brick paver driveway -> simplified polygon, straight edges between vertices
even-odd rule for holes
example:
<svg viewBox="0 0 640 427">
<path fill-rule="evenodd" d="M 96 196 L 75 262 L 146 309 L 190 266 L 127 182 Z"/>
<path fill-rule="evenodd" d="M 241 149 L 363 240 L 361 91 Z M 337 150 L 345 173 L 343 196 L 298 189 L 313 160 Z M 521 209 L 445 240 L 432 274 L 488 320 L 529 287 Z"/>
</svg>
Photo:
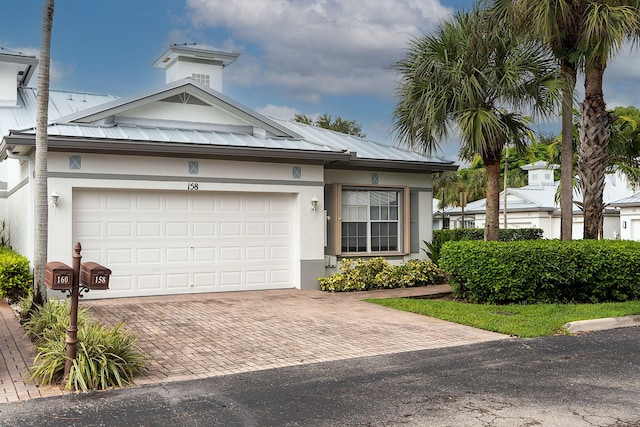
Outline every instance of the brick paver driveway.
<svg viewBox="0 0 640 427">
<path fill-rule="evenodd" d="M 331 294 L 318 291 L 287 290 L 223 293 L 86 301 L 81 303 L 90 307 L 97 317 L 112 325 L 124 319 L 127 328 L 136 332 L 141 347 L 151 358 L 148 372 L 136 377 L 136 384 L 144 384 L 201 378 L 227 374 L 326 361 L 468 344 L 508 338 L 504 335 L 484 331 L 414 314 L 402 312 L 361 301 L 365 297 L 386 297 L 439 292 L 445 288 L 435 286 L 419 289 L 389 290 L 370 293 Z"/>
</svg>

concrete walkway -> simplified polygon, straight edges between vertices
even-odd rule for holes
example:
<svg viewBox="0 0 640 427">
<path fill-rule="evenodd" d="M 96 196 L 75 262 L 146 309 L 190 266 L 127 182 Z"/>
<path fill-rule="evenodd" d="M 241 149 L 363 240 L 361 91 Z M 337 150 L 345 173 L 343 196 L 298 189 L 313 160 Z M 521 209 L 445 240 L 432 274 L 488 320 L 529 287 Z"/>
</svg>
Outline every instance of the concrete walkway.
<svg viewBox="0 0 640 427">
<path fill-rule="evenodd" d="M 204 378 L 228 374 L 305 364 L 476 343 L 509 338 L 502 335 L 414 314 L 399 311 L 360 301 L 364 298 L 425 295 L 448 291 L 448 285 L 421 288 L 333 294 L 317 291 L 284 290 L 239 292 L 82 301 L 81 305 L 90 307 L 95 316 L 110 325 L 124 320 L 126 328 L 135 332 L 139 338 L 139 345 L 151 358 L 147 371 L 136 377 L 135 384 L 139 385 Z M 24 384 L 22 378 L 33 357 L 32 345 L 23 335 L 16 319 L 5 315 L 8 306 L 2 309 L 5 326 L 1 331 L 9 330 L 9 338 L 3 338 L 1 351 L 5 361 L 13 357 L 1 374 L 0 403 L 59 394 L 60 390 L 54 387 L 39 388 Z"/>
</svg>

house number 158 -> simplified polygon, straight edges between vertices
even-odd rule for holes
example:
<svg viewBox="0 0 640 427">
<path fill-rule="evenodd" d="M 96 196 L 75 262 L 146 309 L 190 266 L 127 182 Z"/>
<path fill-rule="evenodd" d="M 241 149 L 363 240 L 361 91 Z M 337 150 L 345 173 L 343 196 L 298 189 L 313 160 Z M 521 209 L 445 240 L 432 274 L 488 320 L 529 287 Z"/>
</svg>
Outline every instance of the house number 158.
<svg viewBox="0 0 640 427">
<path fill-rule="evenodd" d="M 198 183 L 195 183 L 191 182 L 189 183 L 188 184 L 187 189 L 191 191 L 196 191 L 200 188 L 198 188 Z"/>
</svg>

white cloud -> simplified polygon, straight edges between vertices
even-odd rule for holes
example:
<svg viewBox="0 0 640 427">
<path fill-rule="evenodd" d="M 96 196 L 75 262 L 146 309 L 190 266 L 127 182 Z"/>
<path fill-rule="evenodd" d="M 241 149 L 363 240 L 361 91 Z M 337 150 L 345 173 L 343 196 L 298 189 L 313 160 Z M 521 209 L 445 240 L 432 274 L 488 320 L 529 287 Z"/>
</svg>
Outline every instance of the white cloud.
<svg viewBox="0 0 640 427">
<path fill-rule="evenodd" d="M 238 85 L 242 76 L 245 85 L 274 84 L 285 87 L 296 97 L 317 99 L 322 94 L 353 94 L 364 93 L 391 96 L 395 89 L 391 65 L 402 57 L 411 38 L 432 31 L 434 23 L 451 14 L 452 10 L 446 8 L 435 0 L 358 0 L 264 0 L 257 2 L 253 0 L 186 0 L 191 18 L 196 28 L 225 28 L 235 41 L 255 45 L 260 57 L 242 58 L 242 63 L 249 69 L 230 77 Z"/>
<path fill-rule="evenodd" d="M 625 106 L 634 105 L 640 108 L 640 53 L 638 47 L 632 50 L 630 44 L 626 44 L 628 45 L 615 57 L 609 61 L 604 75 L 604 84 L 603 89 L 608 109 L 612 109 L 618 106 Z"/>
<path fill-rule="evenodd" d="M 293 120 L 295 117 L 295 115 L 300 113 L 298 110 L 287 106 L 281 106 L 270 104 L 263 107 L 256 108 L 257 112 L 263 115 L 283 120 Z"/>
</svg>

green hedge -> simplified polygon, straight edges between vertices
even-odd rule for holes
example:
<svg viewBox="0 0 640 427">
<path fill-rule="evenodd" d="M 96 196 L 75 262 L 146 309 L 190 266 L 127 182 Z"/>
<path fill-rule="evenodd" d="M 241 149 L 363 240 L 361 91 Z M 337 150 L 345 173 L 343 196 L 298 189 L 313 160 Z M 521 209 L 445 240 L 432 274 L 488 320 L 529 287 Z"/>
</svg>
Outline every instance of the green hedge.
<svg viewBox="0 0 640 427">
<path fill-rule="evenodd" d="M 443 246 L 439 265 L 450 276 L 453 293 L 456 297 L 476 302 L 498 303 L 543 302 L 557 303 L 623 301 L 640 299 L 640 242 L 624 241 L 594 241 L 590 240 L 566 242 L 554 240 L 538 240 L 536 241 L 500 242 L 468 241 L 448 242 Z"/>
<path fill-rule="evenodd" d="M 6 298 L 12 303 L 17 301 L 21 298 L 30 294 L 32 287 L 32 276 L 29 271 L 29 260 L 25 257 L 7 248 L 2 247 L 0 250 L 0 297 Z"/>
<path fill-rule="evenodd" d="M 365 291 L 374 289 L 397 288 L 432 285 L 444 282 L 445 276 L 437 266 L 428 260 L 408 260 L 404 264 L 393 266 L 385 259 L 381 257 L 366 259 L 361 258 L 354 260 L 346 258 L 342 259 L 339 272 L 327 277 L 318 278 L 321 290 L 333 292 Z"/>
<path fill-rule="evenodd" d="M 434 230 L 432 242 L 424 241 L 425 247 L 423 250 L 428 255 L 432 262 L 439 264 L 440 253 L 443 245 L 449 241 L 474 240 L 484 240 L 484 229 L 447 229 L 443 230 Z M 542 239 L 543 234 L 543 230 L 538 228 L 526 228 L 522 229 L 499 229 L 499 241 L 505 241 L 534 240 Z"/>
<path fill-rule="evenodd" d="M 456 229 L 434 230 L 434 239 L 440 238 L 447 241 L 470 240 L 484 240 L 484 229 L 475 228 L 473 229 Z M 521 229 L 499 229 L 499 241 L 504 241 L 537 240 L 542 239 L 543 235 L 543 230 L 539 228 L 523 228 Z"/>
</svg>

